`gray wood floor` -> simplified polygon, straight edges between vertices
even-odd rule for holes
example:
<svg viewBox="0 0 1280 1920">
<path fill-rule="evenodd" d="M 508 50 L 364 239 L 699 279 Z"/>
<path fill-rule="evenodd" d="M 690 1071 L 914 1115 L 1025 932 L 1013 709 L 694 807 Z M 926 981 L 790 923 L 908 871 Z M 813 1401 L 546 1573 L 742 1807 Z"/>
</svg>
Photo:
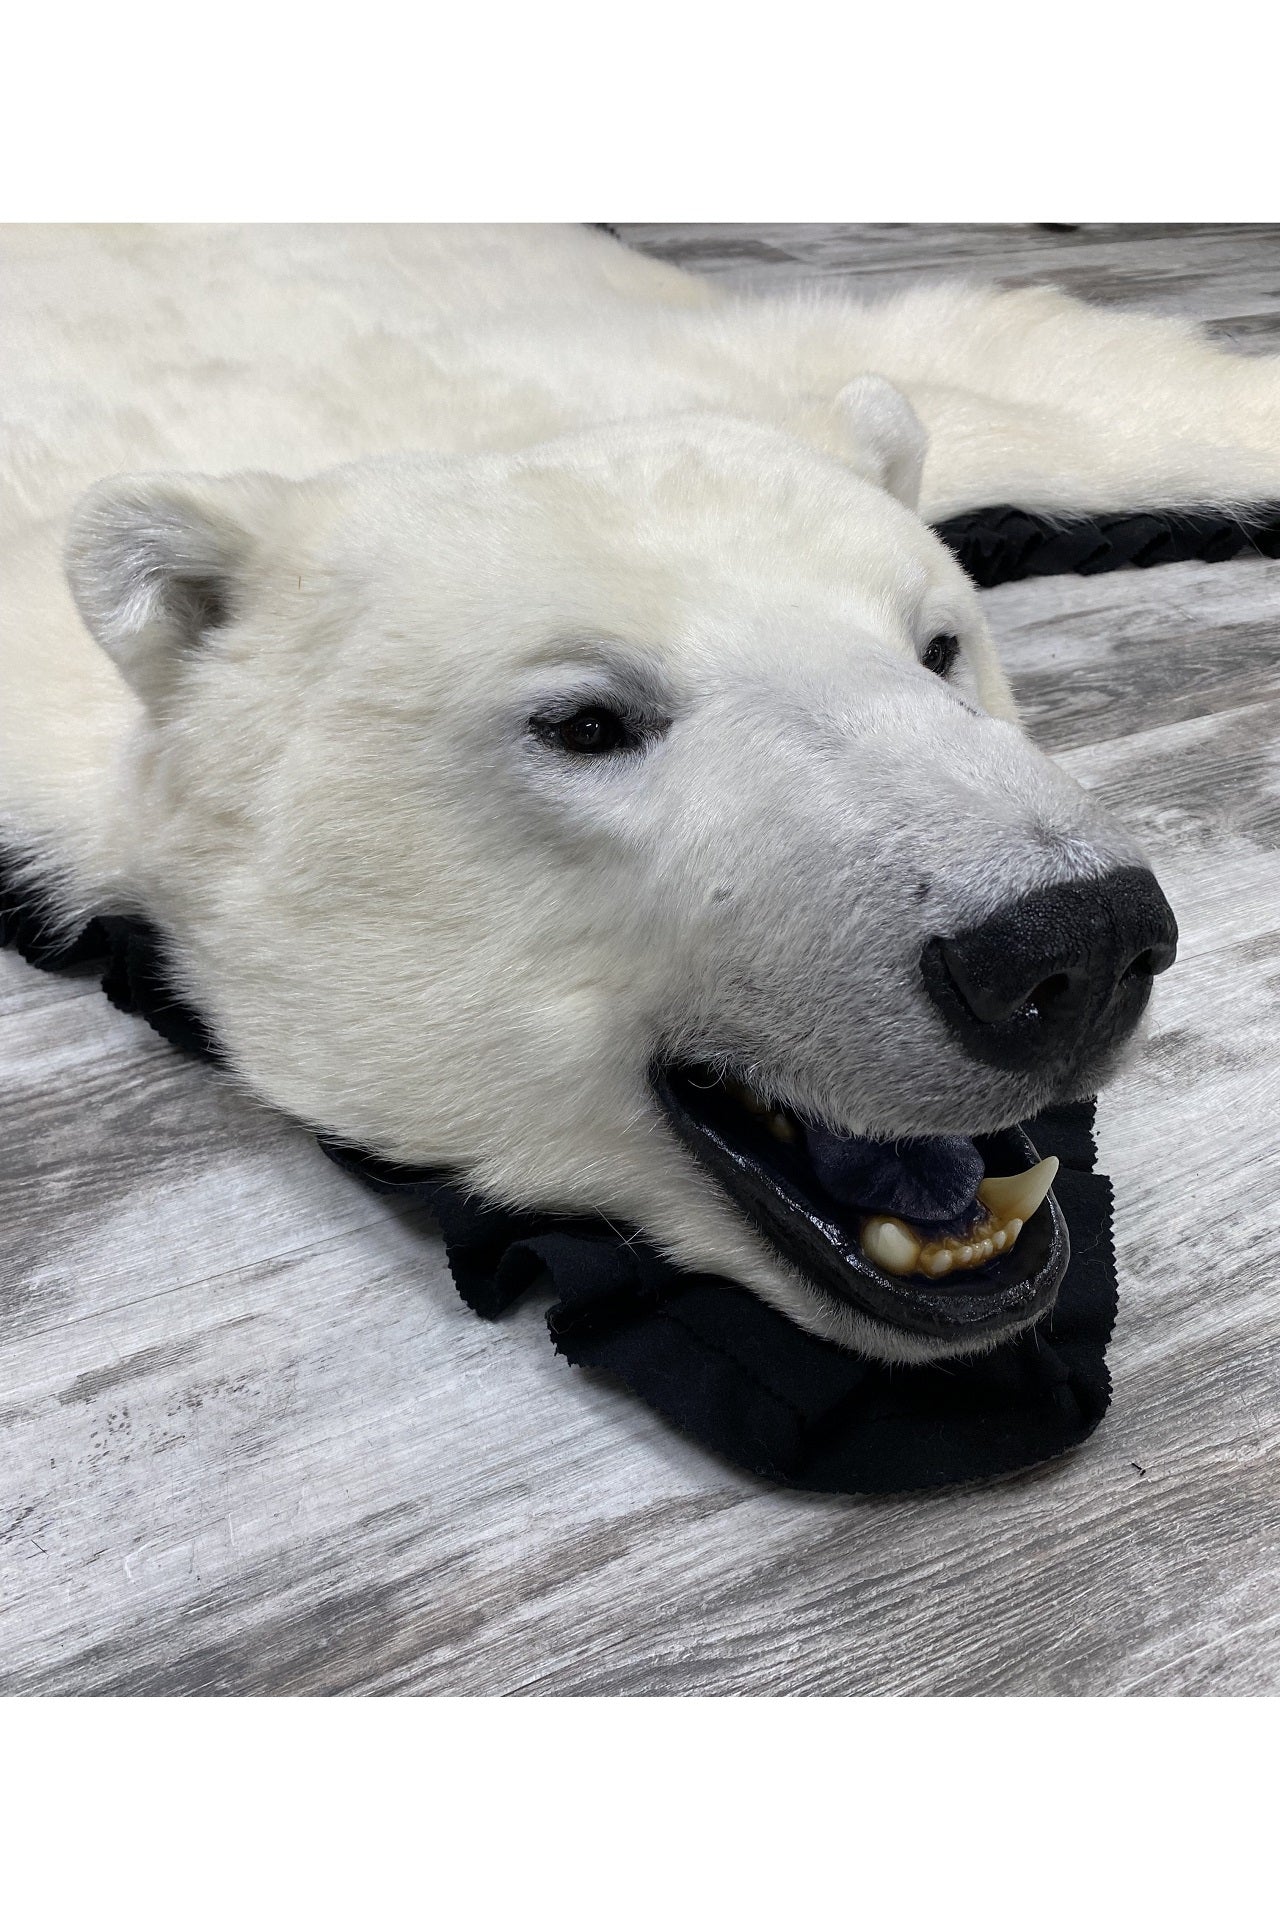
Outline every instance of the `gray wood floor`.
<svg viewBox="0 0 1280 1920">
<path fill-rule="evenodd" d="M 866 1502 L 791 1495 L 749 1480 L 683 1442 L 620 1390 L 567 1369 L 550 1351 L 537 1300 L 490 1326 L 457 1302 L 430 1229 L 350 1185 L 303 1135 L 110 1009 L 90 983 L 52 980 L 0 955 L 0 1687 L 9 1692 L 1243 1694 L 1274 1691 L 1280 1675 L 1280 1277 L 1280 563 L 1253 561 L 1000 588 L 988 605 L 1034 733 L 1143 834 L 1183 925 L 1182 958 L 1160 992 L 1150 1046 L 1102 1106 L 1103 1161 L 1117 1181 L 1122 1305 L 1113 1352 L 1116 1404 L 1097 1438 L 1073 1459 L 994 1488 Z M 1280 229 L 750 228 L 624 228 L 632 243 L 753 287 L 821 276 L 873 288 L 939 268 L 1060 281 L 1074 290 L 1199 315 L 1249 349 L 1280 333 Z"/>
</svg>

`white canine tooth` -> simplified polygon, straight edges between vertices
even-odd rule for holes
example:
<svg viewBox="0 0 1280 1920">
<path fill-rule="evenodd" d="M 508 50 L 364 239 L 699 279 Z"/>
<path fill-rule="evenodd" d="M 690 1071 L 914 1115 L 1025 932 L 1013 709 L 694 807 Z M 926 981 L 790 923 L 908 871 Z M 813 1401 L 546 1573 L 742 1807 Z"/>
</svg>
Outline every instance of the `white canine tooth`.
<svg viewBox="0 0 1280 1920">
<path fill-rule="evenodd" d="M 1057 1156 L 1048 1156 L 1035 1166 L 1016 1175 L 988 1177 L 978 1187 L 978 1200 L 1007 1228 L 1014 1217 L 1022 1224 L 1033 1215 L 1045 1199 L 1059 1168 Z"/>
<path fill-rule="evenodd" d="M 941 1277 L 950 1272 L 954 1263 L 954 1256 L 946 1247 L 922 1253 L 920 1263 L 927 1275 L 936 1278 Z"/>
<path fill-rule="evenodd" d="M 797 1137 L 797 1130 L 793 1122 L 785 1115 L 779 1112 L 772 1112 L 768 1115 L 766 1123 L 770 1132 L 779 1140 L 788 1143 L 794 1142 Z"/>
<path fill-rule="evenodd" d="M 917 1237 L 897 1219 L 876 1216 L 865 1223 L 861 1235 L 861 1248 L 866 1257 L 887 1271 L 897 1275 L 905 1275 L 915 1270 L 920 1250 L 920 1243 Z"/>
</svg>

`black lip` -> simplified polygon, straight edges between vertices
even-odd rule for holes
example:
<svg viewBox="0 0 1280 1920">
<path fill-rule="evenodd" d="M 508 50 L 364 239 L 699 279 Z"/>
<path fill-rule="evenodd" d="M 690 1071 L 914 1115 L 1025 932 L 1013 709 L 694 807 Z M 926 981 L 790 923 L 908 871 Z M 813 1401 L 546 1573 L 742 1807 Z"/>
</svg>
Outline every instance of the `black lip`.
<svg viewBox="0 0 1280 1920">
<path fill-rule="evenodd" d="M 836 1208 L 821 1190 L 802 1150 L 768 1140 L 758 1122 L 718 1085 L 705 1086 L 687 1069 L 656 1066 L 650 1075 L 655 1094 L 676 1135 L 756 1227 L 805 1276 L 873 1318 L 914 1334 L 954 1343 L 957 1338 L 998 1337 L 1040 1317 L 1053 1305 L 1070 1257 L 1070 1242 L 1065 1219 L 1052 1192 L 1025 1226 L 1014 1247 L 971 1275 L 937 1284 L 891 1276 L 867 1260 L 860 1250 L 858 1216 Z M 975 1139 L 989 1174 L 1011 1174 L 1037 1164 L 1040 1157 L 1023 1130 L 1017 1126 Z"/>
</svg>

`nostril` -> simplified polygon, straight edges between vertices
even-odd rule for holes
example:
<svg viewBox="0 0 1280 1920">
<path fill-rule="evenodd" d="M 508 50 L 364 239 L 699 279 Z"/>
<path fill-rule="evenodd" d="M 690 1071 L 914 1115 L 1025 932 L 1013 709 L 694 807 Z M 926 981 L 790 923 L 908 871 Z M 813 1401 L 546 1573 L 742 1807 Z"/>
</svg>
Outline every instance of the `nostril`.
<svg viewBox="0 0 1280 1920">
<path fill-rule="evenodd" d="M 1050 976 L 1038 984 L 1027 997 L 1027 1002 L 1041 1018 L 1050 1016 L 1071 991 L 1072 983 L 1070 976 L 1063 971 Z"/>
<path fill-rule="evenodd" d="M 1160 942 L 1142 951 L 1129 964 L 1121 977 L 1121 984 L 1131 979 L 1148 980 L 1165 971 L 1172 965 L 1176 954 L 1176 947 L 1170 943 Z"/>
</svg>

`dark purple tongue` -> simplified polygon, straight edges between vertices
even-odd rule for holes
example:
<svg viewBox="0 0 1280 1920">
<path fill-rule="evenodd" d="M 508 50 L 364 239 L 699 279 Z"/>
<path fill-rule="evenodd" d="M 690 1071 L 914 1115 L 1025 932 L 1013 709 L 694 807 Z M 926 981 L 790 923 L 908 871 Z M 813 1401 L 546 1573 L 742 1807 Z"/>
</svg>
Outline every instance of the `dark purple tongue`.
<svg viewBox="0 0 1280 1920">
<path fill-rule="evenodd" d="M 972 1209 L 985 1170 L 981 1155 L 970 1139 L 959 1137 L 929 1137 L 884 1143 L 842 1136 L 805 1123 L 809 1157 L 821 1186 L 833 1200 L 856 1211 L 893 1214 L 914 1222 L 952 1222 Z"/>
</svg>

